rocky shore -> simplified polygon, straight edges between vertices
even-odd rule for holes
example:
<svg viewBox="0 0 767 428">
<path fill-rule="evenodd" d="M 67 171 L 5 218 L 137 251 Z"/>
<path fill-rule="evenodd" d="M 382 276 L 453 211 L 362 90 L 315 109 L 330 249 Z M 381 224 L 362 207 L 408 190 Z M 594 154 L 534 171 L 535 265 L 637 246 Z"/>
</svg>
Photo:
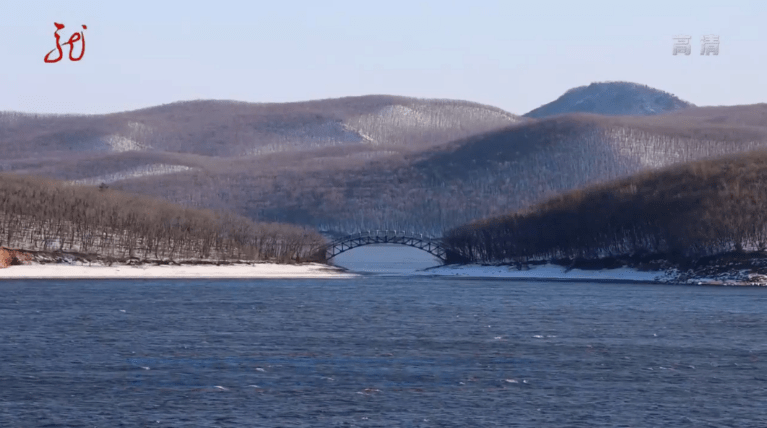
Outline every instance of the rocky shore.
<svg viewBox="0 0 767 428">
<path fill-rule="evenodd" d="M 6 268 L 13 265 L 18 265 L 27 264 L 31 263 L 35 261 L 35 257 L 31 254 L 20 250 L 16 250 L 0 247 L 0 268 Z"/>
</svg>

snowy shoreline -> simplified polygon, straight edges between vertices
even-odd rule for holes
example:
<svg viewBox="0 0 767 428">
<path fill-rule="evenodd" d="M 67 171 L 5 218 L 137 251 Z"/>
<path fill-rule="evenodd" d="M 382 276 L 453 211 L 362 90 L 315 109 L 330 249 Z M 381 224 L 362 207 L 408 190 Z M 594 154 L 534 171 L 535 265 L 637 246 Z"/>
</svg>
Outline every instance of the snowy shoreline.
<svg viewBox="0 0 767 428">
<path fill-rule="evenodd" d="M 311 279 L 334 278 L 357 278 L 363 275 L 342 268 L 316 263 L 294 265 L 270 263 L 236 263 L 220 265 L 210 264 L 185 264 L 171 265 L 143 264 L 135 265 L 119 264 L 107 265 L 99 263 L 31 263 L 0 269 L 0 280 L 9 279 L 237 279 L 302 278 Z M 607 282 L 741 286 L 767 286 L 767 276 L 735 272 L 714 276 L 692 276 L 673 270 L 656 270 L 650 271 L 627 267 L 611 269 L 569 269 L 563 266 L 552 264 L 534 265 L 521 270 L 513 266 L 503 265 L 445 265 L 394 275 L 399 276 L 425 276 L 545 281 Z"/>
<path fill-rule="evenodd" d="M 695 276 L 690 278 L 675 270 L 663 271 L 659 270 L 649 271 L 628 267 L 624 267 L 612 269 L 569 269 L 563 266 L 552 264 L 539 265 L 520 270 L 513 266 L 503 265 L 484 265 L 469 264 L 465 265 L 452 265 L 440 266 L 419 271 L 417 275 L 426 275 L 477 278 L 498 278 L 519 280 L 568 281 L 628 282 L 633 283 L 676 284 L 711 285 L 740 286 L 767 286 L 767 277 L 760 275 L 742 275 L 737 272 L 713 277 Z"/>
<path fill-rule="evenodd" d="M 82 264 L 52 263 L 42 264 L 33 263 L 11 266 L 0 270 L 0 280 L 7 279 L 176 279 L 255 278 L 350 278 L 358 276 L 343 269 L 316 263 L 295 265 L 269 263 L 239 263 L 219 266 L 210 264 L 204 265 L 197 264 L 179 265 L 122 265 Z"/>
<path fill-rule="evenodd" d="M 483 265 L 470 264 L 466 265 L 452 265 L 440 266 L 423 270 L 421 274 L 429 275 L 450 276 L 485 277 L 518 279 L 538 279 L 547 280 L 551 279 L 572 280 L 611 280 L 641 282 L 661 282 L 666 279 L 663 272 L 654 271 L 644 272 L 629 268 L 589 270 L 572 269 L 568 270 L 562 266 L 551 264 L 532 266 L 528 269 L 520 270 L 513 266 L 499 265 Z"/>
</svg>

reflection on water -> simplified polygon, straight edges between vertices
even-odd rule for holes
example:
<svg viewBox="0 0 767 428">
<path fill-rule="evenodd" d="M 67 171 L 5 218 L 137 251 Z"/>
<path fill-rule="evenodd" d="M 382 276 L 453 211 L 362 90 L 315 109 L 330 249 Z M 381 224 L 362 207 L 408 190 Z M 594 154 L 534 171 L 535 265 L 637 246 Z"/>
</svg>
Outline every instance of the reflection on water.
<svg viewBox="0 0 767 428">
<path fill-rule="evenodd" d="M 403 245 L 389 244 L 382 244 L 378 245 L 372 245 L 356 248 L 336 256 L 332 261 L 335 265 L 343 267 L 355 272 L 376 274 L 393 275 L 405 274 L 442 264 L 440 260 L 425 251 Z"/>
</svg>

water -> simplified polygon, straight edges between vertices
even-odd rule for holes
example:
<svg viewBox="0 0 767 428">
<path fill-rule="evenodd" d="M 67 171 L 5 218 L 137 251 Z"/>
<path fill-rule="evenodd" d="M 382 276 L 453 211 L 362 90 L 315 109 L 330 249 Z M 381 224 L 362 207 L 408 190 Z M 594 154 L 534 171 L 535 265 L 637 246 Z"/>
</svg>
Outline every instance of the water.
<svg viewBox="0 0 767 428">
<path fill-rule="evenodd" d="M 359 247 L 340 254 L 332 259 L 332 263 L 338 266 L 347 268 L 354 272 L 364 274 L 389 275 L 405 275 L 431 267 L 441 265 L 441 261 L 427 252 L 408 246 L 392 244 L 379 244 Z"/>
<path fill-rule="evenodd" d="M 221 426 L 316 427 L 552 426 L 599 427 L 716 426 L 767 427 L 767 289 L 513 281 L 369 276 L 352 280 L 224 280 L 0 281 L 0 427 L 118 426 L 197 427 Z"/>
</svg>

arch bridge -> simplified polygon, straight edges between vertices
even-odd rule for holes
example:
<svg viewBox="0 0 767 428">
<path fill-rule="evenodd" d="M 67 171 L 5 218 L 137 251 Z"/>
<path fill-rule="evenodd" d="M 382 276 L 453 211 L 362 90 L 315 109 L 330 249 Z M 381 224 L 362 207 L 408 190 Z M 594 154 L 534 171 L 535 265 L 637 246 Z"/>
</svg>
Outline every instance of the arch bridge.
<svg viewBox="0 0 767 428">
<path fill-rule="evenodd" d="M 342 253 L 361 246 L 379 244 L 396 244 L 410 246 L 427 252 L 433 255 L 439 259 L 444 263 L 451 261 L 454 255 L 452 251 L 447 250 L 440 239 L 426 236 L 424 234 L 408 233 L 403 231 L 387 230 L 377 230 L 357 233 L 335 240 L 324 247 L 326 258 L 328 260 Z"/>
</svg>

